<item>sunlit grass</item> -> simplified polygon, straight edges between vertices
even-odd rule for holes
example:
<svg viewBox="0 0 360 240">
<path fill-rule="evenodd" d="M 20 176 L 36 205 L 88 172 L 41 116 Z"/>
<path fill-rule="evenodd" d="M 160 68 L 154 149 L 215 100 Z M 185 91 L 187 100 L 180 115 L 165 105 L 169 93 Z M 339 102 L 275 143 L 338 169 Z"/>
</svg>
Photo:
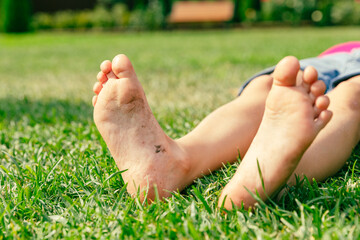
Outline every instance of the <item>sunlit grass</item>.
<svg viewBox="0 0 360 240">
<path fill-rule="evenodd" d="M 307 180 L 297 186 L 289 188 L 289 192 L 275 204 L 261 204 L 253 213 L 242 210 L 226 215 L 216 207 L 219 194 L 236 169 L 235 164 L 196 181 L 193 185 L 163 202 L 148 205 L 128 196 L 120 175 L 92 120 L 91 91 L 101 60 L 112 58 L 116 53 L 124 53 L 129 56 L 143 85 L 151 106 L 161 125 L 168 135 L 177 138 L 187 133 L 205 116 L 217 107 L 233 99 L 240 84 L 257 71 L 274 64 L 285 55 L 294 55 L 300 58 L 312 57 L 334 44 L 360 38 L 359 28 L 280 28 L 268 29 L 192 32 L 138 33 L 49 33 L 22 35 L 0 35 L 0 238 L 87 238 L 188 238 L 192 239 L 275 238 L 298 239 L 321 238 L 357 239 L 360 235 L 359 220 L 359 150 L 355 150 L 347 165 L 335 176 L 320 184 Z"/>
</svg>

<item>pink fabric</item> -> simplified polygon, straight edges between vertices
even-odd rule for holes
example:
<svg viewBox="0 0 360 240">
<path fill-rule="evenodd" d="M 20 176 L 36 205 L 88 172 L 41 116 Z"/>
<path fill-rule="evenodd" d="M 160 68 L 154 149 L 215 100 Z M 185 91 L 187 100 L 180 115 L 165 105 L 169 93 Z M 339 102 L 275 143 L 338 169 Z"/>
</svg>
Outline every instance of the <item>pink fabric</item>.
<svg viewBox="0 0 360 240">
<path fill-rule="evenodd" d="M 351 41 L 353 42 L 349 42 L 338 44 L 328 49 L 319 55 L 319 57 L 325 56 L 331 54 L 341 52 L 350 52 L 353 50 L 351 49 L 360 48 L 360 41 Z"/>
</svg>

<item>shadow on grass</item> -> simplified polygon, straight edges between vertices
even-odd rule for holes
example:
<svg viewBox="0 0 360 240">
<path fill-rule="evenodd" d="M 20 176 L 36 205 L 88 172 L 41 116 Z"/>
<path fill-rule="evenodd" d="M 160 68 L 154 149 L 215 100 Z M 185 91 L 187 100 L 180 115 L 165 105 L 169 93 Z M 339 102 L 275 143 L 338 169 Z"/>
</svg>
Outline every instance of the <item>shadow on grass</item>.
<svg viewBox="0 0 360 240">
<path fill-rule="evenodd" d="M 27 98 L 22 99 L 10 98 L 0 98 L 0 122 L 15 122 L 24 120 L 28 121 L 30 125 L 34 125 L 40 123 L 45 123 L 50 124 L 62 122 L 66 121 L 67 122 L 75 121 L 78 122 L 87 122 L 92 121 L 93 108 L 90 104 L 83 101 L 68 101 L 52 99 L 42 101 L 40 100 L 36 100 L 34 101 Z"/>
</svg>

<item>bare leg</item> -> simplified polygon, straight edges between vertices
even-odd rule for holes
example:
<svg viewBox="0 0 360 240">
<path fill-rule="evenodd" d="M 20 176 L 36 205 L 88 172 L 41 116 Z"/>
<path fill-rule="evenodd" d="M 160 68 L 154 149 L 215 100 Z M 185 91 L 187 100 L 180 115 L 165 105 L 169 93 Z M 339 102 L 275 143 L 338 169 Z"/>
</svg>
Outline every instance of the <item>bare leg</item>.
<svg viewBox="0 0 360 240">
<path fill-rule="evenodd" d="M 248 191 L 258 194 L 264 200 L 277 191 L 285 184 L 297 166 L 303 154 L 313 141 L 322 128 L 328 123 L 331 117 L 331 112 L 327 110 L 329 103 L 329 99 L 318 90 L 323 83 L 317 80 L 317 76 L 315 70 L 311 68 L 303 74 L 303 83 L 297 86 L 296 79 L 300 66 L 298 60 L 292 57 L 286 57 L 277 66 L 273 75 L 274 79 L 273 85 L 266 101 L 265 112 L 259 129 L 249 149 L 239 167 L 235 175 L 224 189 L 220 198 L 220 205 L 225 200 L 225 207 L 231 209 L 233 204 L 240 206 L 243 204 L 246 208 L 254 205 L 256 201 Z M 258 172 L 260 167 L 262 175 Z"/>
<path fill-rule="evenodd" d="M 192 160 L 191 168 L 194 172 L 193 176 L 196 178 L 206 174 L 223 166 L 223 164 L 235 162 L 239 153 L 241 158 L 244 157 L 260 125 L 265 107 L 265 102 L 271 88 L 273 81 L 273 77 L 268 75 L 263 75 L 253 80 L 244 90 L 241 95 L 229 103 L 219 108 L 210 114 L 191 132 L 177 141 L 186 151 Z M 302 82 L 302 72 L 299 72 L 296 77 L 299 84 Z M 326 89 L 324 85 L 323 91 Z"/>
<path fill-rule="evenodd" d="M 242 158 L 250 145 L 259 127 L 263 114 L 265 105 L 265 101 L 272 84 L 272 77 L 263 75 L 251 82 L 241 95 L 231 102 L 217 109 L 208 116 L 191 132 L 177 141 L 191 158 L 191 168 L 193 172 L 193 178 L 201 177 L 223 166 L 223 164 L 235 162 L 239 153 Z"/>
</svg>

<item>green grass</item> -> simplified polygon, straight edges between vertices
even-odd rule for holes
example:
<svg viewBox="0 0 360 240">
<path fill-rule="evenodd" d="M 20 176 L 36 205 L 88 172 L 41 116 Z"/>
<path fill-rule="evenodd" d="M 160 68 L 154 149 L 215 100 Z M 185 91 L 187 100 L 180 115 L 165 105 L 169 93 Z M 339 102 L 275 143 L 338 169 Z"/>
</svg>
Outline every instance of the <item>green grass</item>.
<svg viewBox="0 0 360 240">
<path fill-rule="evenodd" d="M 34 238 L 38 239 L 57 238 L 143 238 L 232 239 L 236 238 L 281 239 L 309 239 L 313 238 L 338 239 L 360 239 L 359 206 L 359 158 L 360 149 L 355 150 L 348 162 L 339 173 L 323 183 L 317 183 L 307 180 L 297 186 L 289 188 L 289 193 L 275 203 L 262 203 L 253 211 L 237 210 L 226 215 L 216 207 L 220 191 L 235 171 L 237 165 L 230 165 L 210 175 L 196 181 L 181 193 L 176 193 L 169 199 L 149 205 L 129 197 L 119 173 L 92 120 L 91 91 L 101 61 L 121 52 L 129 56 L 143 85 L 151 106 L 160 124 L 169 136 L 177 138 L 189 132 L 200 120 L 214 109 L 234 98 L 237 89 L 246 78 L 265 67 L 272 65 L 286 55 L 293 55 L 302 58 L 314 56 L 334 44 L 360 38 L 359 28 L 280 28 L 268 29 L 192 32 L 137 33 L 65 33 L 18 35 L 0 35 L 0 238 Z"/>
</svg>

